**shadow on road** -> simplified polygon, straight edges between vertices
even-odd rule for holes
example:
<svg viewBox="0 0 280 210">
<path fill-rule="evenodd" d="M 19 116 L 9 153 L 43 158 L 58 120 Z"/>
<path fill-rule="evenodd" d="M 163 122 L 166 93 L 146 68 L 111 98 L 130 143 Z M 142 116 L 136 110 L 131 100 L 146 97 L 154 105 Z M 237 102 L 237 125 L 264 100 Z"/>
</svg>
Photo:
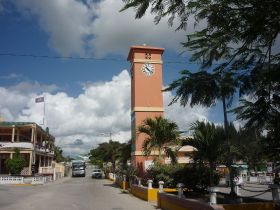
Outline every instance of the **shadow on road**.
<svg viewBox="0 0 280 210">
<path fill-rule="evenodd" d="M 115 184 L 113 183 L 111 184 L 103 184 L 103 186 L 108 187 L 120 188 Z"/>
</svg>

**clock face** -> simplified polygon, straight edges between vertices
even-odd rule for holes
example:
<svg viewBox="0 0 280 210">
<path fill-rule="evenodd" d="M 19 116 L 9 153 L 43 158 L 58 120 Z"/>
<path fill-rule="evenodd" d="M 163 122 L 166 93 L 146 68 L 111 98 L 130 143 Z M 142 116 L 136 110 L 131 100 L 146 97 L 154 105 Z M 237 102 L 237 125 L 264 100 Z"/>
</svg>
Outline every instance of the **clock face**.
<svg viewBox="0 0 280 210">
<path fill-rule="evenodd" d="M 143 63 L 142 70 L 142 71 L 145 75 L 150 76 L 154 74 L 155 72 L 155 68 L 152 64 L 146 63 L 144 65 Z"/>
</svg>

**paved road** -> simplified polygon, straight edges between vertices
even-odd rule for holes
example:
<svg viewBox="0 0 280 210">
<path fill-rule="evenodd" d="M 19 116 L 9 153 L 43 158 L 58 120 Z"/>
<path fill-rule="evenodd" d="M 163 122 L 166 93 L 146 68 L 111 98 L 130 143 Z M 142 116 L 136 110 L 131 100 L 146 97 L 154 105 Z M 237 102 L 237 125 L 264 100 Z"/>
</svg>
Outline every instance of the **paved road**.
<svg viewBox="0 0 280 210">
<path fill-rule="evenodd" d="M 240 196 L 248 197 L 253 196 L 257 198 L 259 198 L 265 200 L 272 200 L 272 194 L 273 193 L 269 192 L 262 194 L 262 191 L 265 191 L 269 189 L 268 185 L 266 184 L 262 184 L 254 183 L 256 184 L 250 183 L 245 183 L 239 190 Z M 218 187 L 219 192 L 228 193 L 230 192 L 230 188 L 228 187 L 223 187 L 222 186 Z M 279 194 L 280 193 L 280 189 L 278 189 Z M 254 196 L 257 195 L 259 196 Z M 260 194 L 262 195 L 259 195 Z"/>
<path fill-rule="evenodd" d="M 0 209 L 3 210 L 133 210 L 154 210 L 156 209 L 155 205 L 149 203 L 136 198 L 129 194 L 124 193 L 118 188 L 114 187 L 110 181 L 106 180 L 101 180 L 91 179 L 89 176 L 84 178 L 66 178 L 53 183 L 39 186 L 10 186 L 0 185 Z"/>
</svg>

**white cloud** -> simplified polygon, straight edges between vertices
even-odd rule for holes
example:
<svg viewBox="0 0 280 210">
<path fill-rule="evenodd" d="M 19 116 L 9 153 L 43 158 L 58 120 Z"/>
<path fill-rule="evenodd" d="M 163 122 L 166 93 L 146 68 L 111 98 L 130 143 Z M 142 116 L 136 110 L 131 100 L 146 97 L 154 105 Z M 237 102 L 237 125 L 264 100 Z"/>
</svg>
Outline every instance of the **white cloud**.
<svg viewBox="0 0 280 210">
<path fill-rule="evenodd" d="M 85 51 L 86 43 L 86 38 L 90 33 L 90 27 L 92 15 L 91 10 L 84 4 L 79 1 L 73 0 L 50 0 L 46 1 L 28 0 L 16 0 L 15 3 L 19 10 L 24 14 L 31 14 L 38 18 L 38 21 L 42 29 L 47 32 L 50 37 L 49 43 L 51 47 L 55 49 L 59 54 L 64 55 L 75 54 L 84 55 Z"/>
<path fill-rule="evenodd" d="M 169 106 L 168 105 L 172 100 L 173 96 L 174 97 L 171 93 L 172 92 L 166 92 L 165 91 L 164 96 L 165 116 L 171 120 L 177 123 L 181 131 L 187 131 L 189 128 L 190 124 L 196 121 L 197 120 L 202 121 L 207 120 L 208 116 L 209 108 L 205 108 L 201 106 L 197 106 L 191 107 L 188 105 L 185 107 L 180 106 L 180 104 L 178 103 L 173 104 Z"/>
<path fill-rule="evenodd" d="M 60 54 L 65 56 L 74 54 L 83 56 L 87 53 L 91 53 L 97 56 L 105 56 L 109 54 L 120 54 L 125 55 L 130 45 L 142 44 L 145 43 L 149 45 L 159 46 L 182 52 L 179 45 L 185 38 L 185 31 L 175 32 L 175 28 L 169 27 L 165 18 L 157 25 L 154 24 L 154 17 L 149 12 L 141 19 L 135 20 L 135 12 L 132 8 L 120 13 L 119 11 L 125 4 L 121 1 L 112 0 L 88 1 L 86 5 L 83 1 L 73 0 L 50 0 L 46 1 L 28 0 L 16 0 L 14 3 L 23 16 L 27 16 L 33 18 L 37 18 L 40 26 L 49 36 L 49 43 L 52 48 Z"/>
<path fill-rule="evenodd" d="M 112 133 L 112 139 L 122 142 L 129 140 L 131 135 L 130 128 L 130 77 L 127 70 L 123 70 L 120 74 L 113 77 L 111 81 L 100 82 L 88 84 L 84 88 L 82 93 L 76 97 L 71 97 L 64 92 L 50 93 L 46 92 L 44 93 L 46 105 L 46 122 L 50 129 L 51 134 L 56 137 L 56 143 L 68 154 L 86 153 L 91 148 L 104 141 L 108 141 L 110 137 L 110 133 Z M 35 122 L 41 125 L 43 117 L 43 109 L 44 103 L 35 103 L 34 99 L 39 96 L 38 93 L 27 91 L 19 91 L 14 88 L 6 88 L 0 87 L 0 98 L 4 98 L 7 100 L 1 100 L 0 105 L 1 115 L 8 121 L 22 121 Z M 165 109 L 165 116 L 179 124 L 181 130 L 186 130 L 189 124 L 197 119 L 201 120 L 207 118 L 208 109 L 197 107 L 192 108 L 188 107 L 180 107 L 178 103 L 171 106 L 167 106 L 172 97 L 171 93 L 164 93 Z M 44 87 L 44 85 L 37 84 L 37 88 Z M 81 140 L 79 145 L 77 145 L 77 139 Z"/>
<path fill-rule="evenodd" d="M 168 27 L 166 18 L 164 19 L 157 25 L 154 24 L 154 17 L 149 12 L 141 19 L 135 20 L 135 11 L 130 9 L 120 13 L 119 11 L 123 6 L 123 1 L 105 0 L 100 2 L 96 10 L 95 10 L 97 17 L 94 21 L 92 29 L 94 34 L 94 39 L 91 41 L 95 51 L 94 53 L 99 56 L 103 56 L 109 53 L 120 54 L 118 53 L 126 54 L 127 50 L 130 45 L 140 45 L 145 44 L 165 47 L 174 50 L 179 51 L 180 47 L 180 42 L 184 40 L 185 31 L 175 32 L 174 28 Z"/>
<path fill-rule="evenodd" d="M 24 94 L 39 94 L 43 92 L 53 92 L 58 90 L 59 89 L 58 86 L 54 85 L 55 84 L 49 85 L 41 85 L 36 81 L 34 82 L 21 82 L 13 86 L 9 87 L 9 90 L 18 92 Z"/>
</svg>

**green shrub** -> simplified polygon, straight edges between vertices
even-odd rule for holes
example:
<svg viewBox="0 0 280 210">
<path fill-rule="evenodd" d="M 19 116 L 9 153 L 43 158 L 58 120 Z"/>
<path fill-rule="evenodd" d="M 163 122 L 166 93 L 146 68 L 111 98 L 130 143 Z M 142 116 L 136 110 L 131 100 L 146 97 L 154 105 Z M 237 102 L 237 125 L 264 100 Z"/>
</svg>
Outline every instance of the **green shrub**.
<svg viewBox="0 0 280 210">
<path fill-rule="evenodd" d="M 156 163 L 156 164 L 149 169 L 147 171 L 147 178 L 153 180 L 153 184 L 156 188 L 158 186 L 158 182 L 160 181 L 164 181 L 164 186 L 167 187 L 175 187 L 177 183 L 176 184 L 176 179 L 174 179 L 174 174 L 178 173 L 178 171 L 182 170 L 182 166 L 178 165 L 168 165 Z"/>
<path fill-rule="evenodd" d="M 5 162 L 6 166 L 11 174 L 12 175 L 20 175 L 20 174 L 22 170 L 27 164 L 26 160 L 20 154 L 20 152 L 18 148 L 15 148 L 15 152 L 12 159 L 7 159 Z"/>
<path fill-rule="evenodd" d="M 198 192 L 205 191 L 210 185 L 210 181 L 209 176 L 210 178 L 210 172 L 209 168 L 204 166 L 190 165 L 191 166 L 186 166 L 174 174 L 174 179 L 178 182 L 184 183 L 185 187 L 190 190 Z M 214 185 L 217 185 L 219 182 L 219 174 L 216 172 L 214 172 Z"/>
<path fill-rule="evenodd" d="M 137 171 L 137 169 L 135 167 L 131 166 L 123 168 L 118 172 L 119 174 L 119 175 L 123 177 L 123 175 L 126 175 L 126 180 L 129 181 L 135 177 L 136 177 Z"/>
<path fill-rule="evenodd" d="M 190 165 L 186 166 L 180 165 L 169 165 L 155 164 L 154 166 L 147 170 L 147 177 L 153 180 L 153 186 L 157 187 L 159 181 L 164 181 L 164 187 L 171 187 L 175 188 L 178 183 L 183 183 L 188 190 L 199 192 L 204 191 L 210 186 L 209 179 L 210 172 L 208 168 L 204 166 Z M 214 172 L 214 184 L 217 185 L 219 181 L 219 176 L 217 172 Z"/>
</svg>

